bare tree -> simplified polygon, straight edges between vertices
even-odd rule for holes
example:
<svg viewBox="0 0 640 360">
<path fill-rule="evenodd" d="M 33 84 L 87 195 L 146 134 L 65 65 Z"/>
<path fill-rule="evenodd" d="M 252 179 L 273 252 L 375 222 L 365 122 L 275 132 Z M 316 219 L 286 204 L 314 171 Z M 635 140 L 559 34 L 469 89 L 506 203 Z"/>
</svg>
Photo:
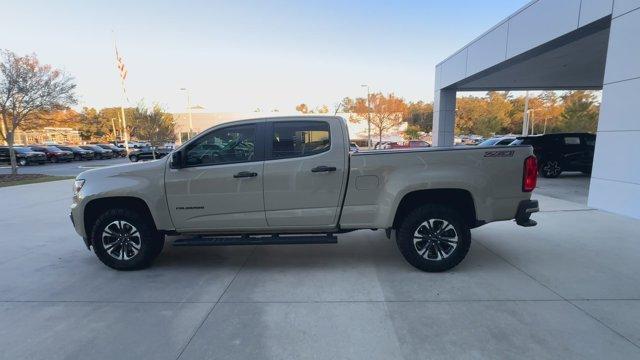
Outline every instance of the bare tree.
<svg viewBox="0 0 640 360">
<path fill-rule="evenodd" d="M 25 121 L 38 120 L 44 113 L 65 108 L 76 103 L 74 91 L 75 86 L 73 79 L 58 69 L 54 69 L 49 65 L 41 65 L 35 54 L 23 56 L 19 56 L 10 51 L 2 50 L 0 54 L 0 113 L 2 124 L 0 138 L 6 141 L 9 146 L 12 171 L 13 175 L 17 174 L 17 166 L 15 153 L 13 149 L 16 131 Z"/>
</svg>

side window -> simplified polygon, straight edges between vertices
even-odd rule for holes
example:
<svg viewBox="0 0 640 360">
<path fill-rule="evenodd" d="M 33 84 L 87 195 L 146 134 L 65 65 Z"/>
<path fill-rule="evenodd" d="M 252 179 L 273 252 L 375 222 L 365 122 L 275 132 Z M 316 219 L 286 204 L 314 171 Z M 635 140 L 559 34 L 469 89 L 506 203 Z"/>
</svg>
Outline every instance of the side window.
<svg viewBox="0 0 640 360">
<path fill-rule="evenodd" d="M 320 121 L 310 121 L 308 122 L 277 122 L 273 123 L 273 132 L 271 141 L 272 145 L 271 159 L 277 159 L 308 156 L 324 152 L 330 150 L 330 132 L 328 123 Z"/>
<path fill-rule="evenodd" d="M 186 153 L 186 162 L 188 166 L 198 166 L 245 162 L 255 161 L 256 125 L 241 125 L 228 127 L 212 131 L 188 146 Z"/>
<path fill-rule="evenodd" d="M 580 142 L 580 137 L 576 136 L 567 136 L 565 137 L 564 138 L 564 144 L 567 145 L 580 145 L 581 141 Z"/>
</svg>

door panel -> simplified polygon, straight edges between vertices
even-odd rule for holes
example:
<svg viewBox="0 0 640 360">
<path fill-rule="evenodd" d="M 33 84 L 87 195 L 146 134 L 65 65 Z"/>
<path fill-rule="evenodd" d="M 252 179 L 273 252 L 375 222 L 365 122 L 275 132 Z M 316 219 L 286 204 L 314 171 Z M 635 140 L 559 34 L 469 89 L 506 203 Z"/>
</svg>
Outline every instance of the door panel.
<svg viewBox="0 0 640 360">
<path fill-rule="evenodd" d="M 264 168 L 264 193 L 266 217 L 269 226 L 280 227 L 330 228 L 336 225 L 345 174 L 346 156 L 342 131 L 337 122 L 330 123 L 323 121 L 276 121 L 269 124 L 267 132 L 267 157 Z"/>
<path fill-rule="evenodd" d="M 215 129 L 190 143 L 184 148 L 187 167 L 180 169 L 167 169 L 165 180 L 168 204 L 175 227 L 179 231 L 238 231 L 250 229 L 263 229 L 267 227 L 264 210 L 263 185 L 263 145 L 262 124 L 234 126 Z"/>
</svg>

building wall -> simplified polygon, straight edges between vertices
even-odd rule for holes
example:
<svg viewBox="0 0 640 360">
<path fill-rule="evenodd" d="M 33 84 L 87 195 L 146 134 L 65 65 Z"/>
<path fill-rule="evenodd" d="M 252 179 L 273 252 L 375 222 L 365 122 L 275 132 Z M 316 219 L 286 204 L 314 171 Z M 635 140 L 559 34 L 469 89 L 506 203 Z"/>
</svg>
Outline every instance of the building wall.
<svg viewBox="0 0 640 360">
<path fill-rule="evenodd" d="M 640 42 L 638 38 L 640 31 L 640 0 L 616 0 L 614 5 L 609 44 L 596 147 L 589 197 L 589 206 L 640 218 L 640 140 L 640 120 L 637 103 L 640 92 Z"/>
</svg>

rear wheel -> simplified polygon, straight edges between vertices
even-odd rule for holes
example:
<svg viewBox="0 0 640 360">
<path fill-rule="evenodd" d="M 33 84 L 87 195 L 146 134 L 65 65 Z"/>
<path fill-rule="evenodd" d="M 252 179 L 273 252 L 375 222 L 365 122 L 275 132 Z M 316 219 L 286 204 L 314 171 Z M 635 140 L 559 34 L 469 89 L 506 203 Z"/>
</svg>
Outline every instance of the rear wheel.
<svg viewBox="0 0 640 360">
<path fill-rule="evenodd" d="M 397 244 L 406 261 L 418 269 L 429 272 L 439 272 L 449 270 L 461 262 L 469 251 L 471 237 L 469 228 L 455 210 L 443 205 L 431 204 L 417 208 L 406 217 L 397 231 Z"/>
<path fill-rule="evenodd" d="M 74 157 L 74 160 L 78 161 L 82 160 L 82 158 L 80 154 L 76 154 Z"/>
<path fill-rule="evenodd" d="M 545 160 L 547 161 L 543 161 L 540 167 L 540 173 L 543 177 L 550 178 L 555 178 L 559 176 L 561 174 L 562 170 L 560 163 L 556 160 Z"/>
<path fill-rule="evenodd" d="M 135 162 L 139 161 L 138 160 L 138 157 L 135 155 L 131 155 L 130 157 L 130 161 Z"/>
<path fill-rule="evenodd" d="M 136 270 L 149 267 L 160 253 L 164 245 L 164 238 L 157 232 L 150 219 L 134 211 L 126 209 L 110 209 L 100 216 L 93 227 L 91 241 L 94 251 L 99 259 L 106 265 L 117 270 Z"/>
</svg>

